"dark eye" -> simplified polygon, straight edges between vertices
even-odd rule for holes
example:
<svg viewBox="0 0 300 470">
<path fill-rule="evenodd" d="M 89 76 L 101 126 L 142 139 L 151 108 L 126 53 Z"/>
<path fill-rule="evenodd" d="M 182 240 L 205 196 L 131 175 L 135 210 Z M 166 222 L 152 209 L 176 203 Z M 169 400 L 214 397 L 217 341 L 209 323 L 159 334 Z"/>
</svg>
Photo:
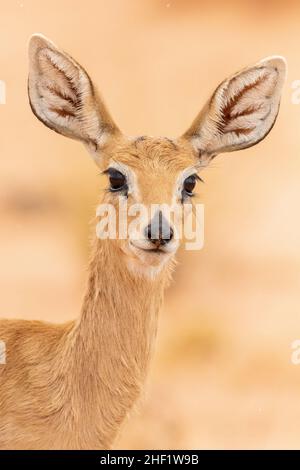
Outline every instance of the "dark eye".
<svg viewBox="0 0 300 470">
<path fill-rule="evenodd" d="M 109 171 L 108 172 L 110 184 L 110 191 L 114 191 L 112 192 L 123 190 L 128 190 L 127 186 L 126 177 L 119 171 L 115 169 L 111 168 L 107 170 Z"/>
<path fill-rule="evenodd" d="M 188 196 L 192 196 L 196 183 L 196 175 L 191 175 L 185 179 L 183 186 L 183 192 Z"/>
</svg>

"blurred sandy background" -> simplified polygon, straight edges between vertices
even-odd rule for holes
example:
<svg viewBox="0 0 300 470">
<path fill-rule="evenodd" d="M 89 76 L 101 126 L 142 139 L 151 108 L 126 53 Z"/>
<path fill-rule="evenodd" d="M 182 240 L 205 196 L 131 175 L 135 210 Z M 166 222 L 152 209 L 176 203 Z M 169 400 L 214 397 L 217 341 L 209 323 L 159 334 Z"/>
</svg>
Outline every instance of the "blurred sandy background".
<svg viewBox="0 0 300 470">
<path fill-rule="evenodd" d="M 229 74 L 268 55 L 281 54 L 288 59 L 289 73 L 278 121 L 266 140 L 249 150 L 219 157 L 203 174 L 206 183 L 200 188 L 200 200 L 205 203 L 206 217 L 205 248 L 200 252 L 181 252 L 174 283 L 167 293 L 165 308 L 161 318 L 158 345 L 145 399 L 126 425 L 118 443 L 118 448 L 300 448 L 300 366 L 291 365 L 291 342 L 300 337 L 300 224 L 299 213 L 300 191 L 300 107 L 291 103 L 291 82 L 300 78 L 300 2 L 279 1 L 209 2 L 193 0 L 54 0 L 50 2 L 34 0 L 0 0 L 0 79 L 5 80 L 7 88 L 7 104 L 0 107 L 0 316 L 64 321 L 78 315 L 85 282 L 89 231 L 88 221 L 93 214 L 101 181 L 98 171 L 80 144 L 61 137 L 42 126 L 31 113 L 26 94 L 27 64 L 27 41 L 32 32 L 42 32 L 74 56 L 88 71 L 100 89 L 116 121 L 126 133 L 177 136 L 185 130 L 215 86 Z"/>
</svg>

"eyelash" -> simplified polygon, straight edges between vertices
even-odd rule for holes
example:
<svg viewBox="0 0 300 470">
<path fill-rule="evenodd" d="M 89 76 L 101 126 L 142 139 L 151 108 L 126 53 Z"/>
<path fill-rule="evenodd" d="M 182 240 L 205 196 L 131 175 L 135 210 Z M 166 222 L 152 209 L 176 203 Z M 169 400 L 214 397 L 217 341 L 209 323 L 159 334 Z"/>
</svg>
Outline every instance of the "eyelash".
<svg viewBox="0 0 300 470">
<path fill-rule="evenodd" d="M 127 194 L 128 190 L 128 187 L 126 183 L 122 188 L 116 189 L 114 189 L 110 187 L 108 189 L 109 192 L 114 193 L 121 193 L 126 192 Z"/>
</svg>

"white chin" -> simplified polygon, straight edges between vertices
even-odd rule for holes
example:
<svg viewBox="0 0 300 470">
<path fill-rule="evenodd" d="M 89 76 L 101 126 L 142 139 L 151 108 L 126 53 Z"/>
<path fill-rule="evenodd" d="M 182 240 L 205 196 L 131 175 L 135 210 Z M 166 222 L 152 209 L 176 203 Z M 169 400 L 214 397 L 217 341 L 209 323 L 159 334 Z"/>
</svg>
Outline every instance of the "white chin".
<svg viewBox="0 0 300 470">
<path fill-rule="evenodd" d="M 127 254 L 129 255 L 128 260 L 128 268 L 134 273 L 139 275 L 148 277 L 153 278 L 160 272 L 162 268 L 174 255 L 176 250 L 175 251 L 151 250 L 143 249 L 137 246 L 130 242 L 126 250 Z"/>
<path fill-rule="evenodd" d="M 172 251 L 171 253 L 166 251 L 160 250 L 158 250 L 144 249 L 135 245 L 131 243 L 130 244 L 130 249 L 131 251 L 143 264 L 153 266 L 158 266 L 164 264 L 168 258 L 169 259 L 171 255 L 172 257 Z"/>
</svg>

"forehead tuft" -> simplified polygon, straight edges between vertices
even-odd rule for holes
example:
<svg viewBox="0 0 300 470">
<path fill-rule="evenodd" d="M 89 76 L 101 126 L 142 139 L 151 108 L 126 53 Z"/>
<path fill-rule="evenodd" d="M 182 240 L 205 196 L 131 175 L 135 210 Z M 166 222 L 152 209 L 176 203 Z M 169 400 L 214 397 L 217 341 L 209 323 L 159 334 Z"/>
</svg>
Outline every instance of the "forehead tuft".
<svg viewBox="0 0 300 470">
<path fill-rule="evenodd" d="M 167 168 L 171 170 L 178 171 L 182 170 L 187 167 L 195 164 L 195 158 L 192 147 L 188 145 L 180 140 L 172 139 L 164 137 L 156 138 L 144 136 L 138 136 L 121 143 L 115 151 L 113 158 L 121 162 L 134 168 L 151 168 L 156 169 L 163 168 Z"/>
</svg>

